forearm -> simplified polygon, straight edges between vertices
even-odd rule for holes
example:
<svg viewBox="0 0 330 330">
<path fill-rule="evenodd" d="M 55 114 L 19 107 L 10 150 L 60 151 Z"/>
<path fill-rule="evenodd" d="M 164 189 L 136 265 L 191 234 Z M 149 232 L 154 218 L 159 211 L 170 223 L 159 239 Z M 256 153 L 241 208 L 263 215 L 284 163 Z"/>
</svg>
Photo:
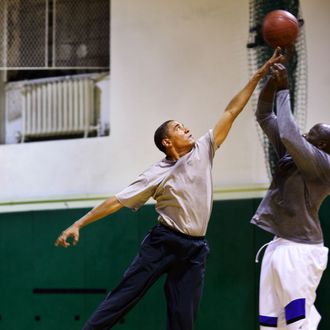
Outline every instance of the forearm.
<svg viewBox="0 0 330 330">
<path fill-rule="evenodd" d="M 225 109 L 224 112 L 217 123 L 214 128 L 214 139 L 217 146 L 220 146 L 227 136 L 233 123 L 236 118 L 244 108 L 250 98 L 258 83 L 261 78 L 257 72 L 239 93 L 234 96 Z"/>
<path fill-rule="evenodd" d="M 321 164 L 318 160 L 316 148 L 313 146 L 302 137 L 298 126 L 292 114 L 290 102 L 290 95 L 288 90 L 282 90 L 277 93 L 277 114 L 280 138 L 289 153 L 293 158 L 297 166 L 302 173 L 313 175 L 317 175 L 317 168 L 321 167 Z"/>
<path fill-rule="evenodd" d="M 230 112 L 233 118 L 235 119 L 243 109 L 249 100 L 260 80 L 266 76 L 268 72 L 270 67 L 275 63 L 282 60 L 282 55 L 280 54 L 281 48 L 277 47 L 272 56 L 265 64 L 256 71 L 249 81 L 245 86 L 229 103 L 225 110 Z"/>
<path fill-rule="evenodd" d="M 113 196 L 103 202 L 99 205 L 94 208 L 74 223 L 73 226 L 80 228 L 84 227 L 92 223 L 105 217 L 106 216 L 111 214 L 117 211 L 124 206 L 119 202 L 115 196 Z"/>
<path fill-rule="evenodd" d="M 259 82 L 262 77 L 257 71 L 251 78 L 241 91 L 233 97 L 231 101 L 230 101 L 225 109 L 225 112 L 229 112 L 234 120 L 240 113 L 242 111 L 249 100 Z"/>
<path fill-rule="evenodd" d="M 66 248 L 71 245 L 71 243 L 67 242 L 68 238 L 72 237 L 72 241 L 72 245 L 76 245 L 79 240 L 79 232 L 81 228 L 86 226 L 89 224 L 101 219 L 106 216 L 119 210 L 123 205 L 119 202 L 115 196 L 113 196 L 97 206 L 85 215 L 78 220 L 65 230 L 61 234 L 55 241 L 55 246 L 61 246 Z"/>
<path fill-rule="evenodd" d="M 257 108 L 255 113 L 257 121 L 261 124 L 263 120 L 268 119 L 266 118 L 272 117 L 276 118 L 275 114 L 273 114 L 273 105 L 274 99 L 276 92 L 276 87 L 272 78 L 270 76 L 266 82 L 261 91 L 258 100 Z"/>
<path fill-rule="evenodd" d="M 276 101 L 277 107 L 277 114 L 279 130 L 280 135 L 281 139 L 286 146 L 288 146 L 303 139 L 299 131 L 299 129 L 296 123 L 291 110 L 290 97 L 289 90 L 282 90 L 277 93 Z"/>
<path fill-rule="evenodd" d="M 282 56 L 280 54 L 280 48 L 277 48 L 274 53 L 272 57 L 259 69 L 256 72 L 240 92 L 234 96 L 227 106 L 224 112 L 215 126 L 213 131 L 214 135 L 214 139 L 217 146 L 219 146 L 224 140 L 228 134 L 231 127 L 233 123 L 236 118 L 244 108 L 252 95 L 256 87 L 261 79 L 267 74 L 269 69 L 272 64 L 280 60 Z"/>
<path fill-rule="evenodd" d="M 283 144 L 280 137 L 278 124 L 277 117 L 273 111 L 274 106 L 273 102 L 275 97 L 276 91 L 276 87 L 272 78 L 268 78 L 265 84 L 260 93 L 257 106 L 256 113 L 255 113 L 257 121 L 264 133 L 268 138 L 279 158 L 281 158 L 286 152 L 285 146 Z"/>
<path fill-rule="evenodd" d="M 261 101 L 267 103 L 273 103 L 275 94 L 277 89 L 273 79 L 271 78 L 273 77 L 268 77 L 262 89 L 261 90 L 259 97 L 259 101 Z"/>
</svg>

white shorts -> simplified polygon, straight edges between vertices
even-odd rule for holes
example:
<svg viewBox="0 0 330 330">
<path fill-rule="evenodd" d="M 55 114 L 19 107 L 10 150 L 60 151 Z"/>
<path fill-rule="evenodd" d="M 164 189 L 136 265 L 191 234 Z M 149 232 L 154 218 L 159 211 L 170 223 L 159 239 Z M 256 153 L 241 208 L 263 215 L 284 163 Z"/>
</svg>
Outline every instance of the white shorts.
<svg viewBox="0 0 330 330">
<path fill-rule="evenodd" d="M 293 330 L 297 329 L 310 330 L 315 330 L 321 318 L 314 306 L 316 295 L 316 291 L 327 264 L 328 249 L 321 244 L 307 244 L 297 243 L 280 238 L 269 243 L 265 252 L 262 262 L 260 278 L 259 317 L 260 329 L 267 330 L 271 328 Z"/>
</svg>

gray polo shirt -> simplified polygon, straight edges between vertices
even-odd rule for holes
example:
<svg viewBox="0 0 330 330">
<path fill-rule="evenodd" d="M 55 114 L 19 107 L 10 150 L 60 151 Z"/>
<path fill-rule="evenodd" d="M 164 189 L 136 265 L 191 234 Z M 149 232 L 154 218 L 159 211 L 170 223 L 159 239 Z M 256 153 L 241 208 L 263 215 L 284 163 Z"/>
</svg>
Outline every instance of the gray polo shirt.
<svg viewBox="0 0 330 330">
<path fill-rule="evenodd" d="M 256 116 L 260 125 L 272 144 L 280 160 L 270 187 L 260 204 L 251 222 L 259 227 L 280 237 L 300 243 L 318 244 L 323 242 L 323 236 L 318 214 L 321 204 L 330 191 L 330 156 L 308 142 L 301 134 L 291 112 L 289 90 L 284 90 L 277 93 L 276 98 L 277 117 L 272 110 L 273 104 L 259 101 Z"/>
<path fill-rule="evenodd" d="M 212 208 L 213 198 L 212 169 L 213 159 L 216 148 L 214 142 L 212 130 L 209 130 L 206 134 L 196 141 L 195 145 L 191 151 L 176 161 L 170 161 L 165 158 L 155 164 L 138 176 L 137 180 L 119 193 L 116 196 L 120 203 L 129 208 L 136 210 L 146 203 L 151 196 L 156 202 L 156 210 L 159 215 L 158 221 L 163 224 L 170 227 L 175 230 L 191 236 L 205 236 Z"/>
</svg>

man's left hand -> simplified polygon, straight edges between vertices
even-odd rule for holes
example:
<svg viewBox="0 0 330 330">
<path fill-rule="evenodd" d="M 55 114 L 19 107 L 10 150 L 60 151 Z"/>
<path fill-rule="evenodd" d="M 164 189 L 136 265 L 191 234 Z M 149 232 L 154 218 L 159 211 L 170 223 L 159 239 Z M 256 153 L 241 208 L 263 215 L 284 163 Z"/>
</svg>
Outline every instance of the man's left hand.
<svg viewBox="0 0 330 330">
<path fill-rule="evenodd" d="M 279 63 L 274 63 L 270 68 L 271 75 L 274 82 L 277 90 L 289 89 L 288 88 L 288 76 L 286 67 L 283 64 Z"/>
</svg>

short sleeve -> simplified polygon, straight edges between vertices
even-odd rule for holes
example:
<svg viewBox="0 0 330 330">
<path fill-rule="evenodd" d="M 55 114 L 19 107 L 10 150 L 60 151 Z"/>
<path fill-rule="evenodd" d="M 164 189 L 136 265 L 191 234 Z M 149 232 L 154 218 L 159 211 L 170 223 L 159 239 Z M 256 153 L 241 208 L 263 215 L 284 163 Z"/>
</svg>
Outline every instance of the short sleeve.
<svg viewBox="0 0 330 330">
<path fill-rule="evenodd" d="M 118 193 L 115 196 L 122 205 L 126 207 L 130 208 L 134 210 L 137 210 L 146 203 L 151 196 L 153 192 L 153 188 L 148 185 L 148 181 L 145 175 L 141 174 L 137 179 L 137 180 L 133 182 L 128 186 Z"/>
<path fill-rule="evenodd" d="M 215 142 L 212 129 L 211 129 L 197 141 L 200 146 L 204 146 L 204 148 L 207 148 L 209 152 L 210 159 L 213 159 L 215 155 L 216 150 L 220 147 L 216 145 Z"/>
</svg>

